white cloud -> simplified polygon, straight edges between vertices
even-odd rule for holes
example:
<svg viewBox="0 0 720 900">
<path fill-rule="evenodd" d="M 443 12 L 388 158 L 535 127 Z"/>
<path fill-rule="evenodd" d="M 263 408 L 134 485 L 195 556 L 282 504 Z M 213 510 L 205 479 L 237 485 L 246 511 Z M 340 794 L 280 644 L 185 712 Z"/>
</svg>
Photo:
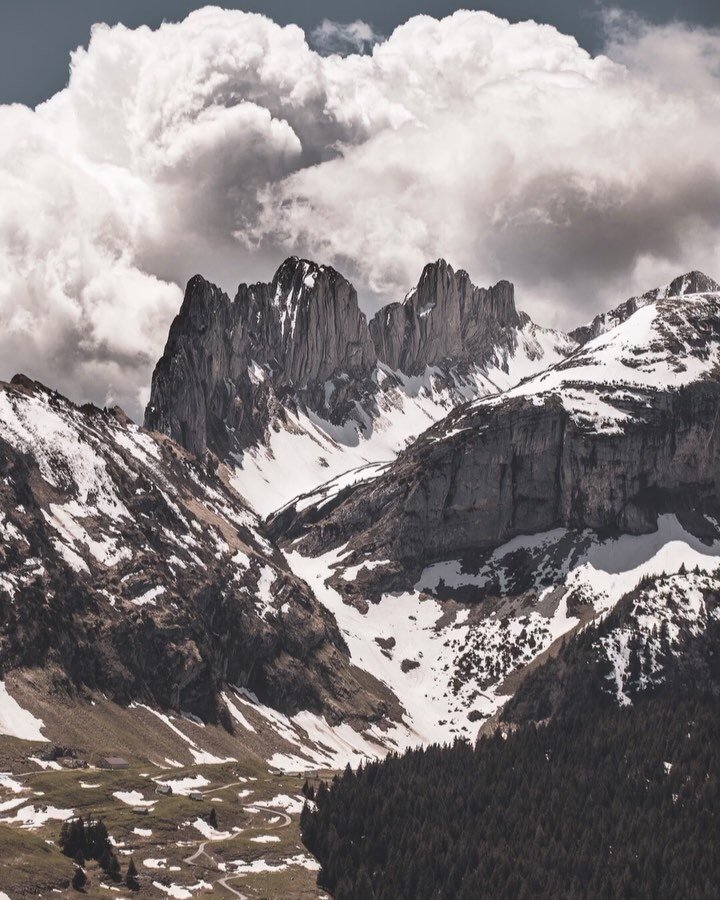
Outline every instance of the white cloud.
<svg viewBox="0 0 720 900">
<path fill-rule="evenodd" d="M 442 254 L 483 283 L 506 276 L 516 281 L 520 303 L 537 319 L 573 326 L 607 304 L 694 266 L 720 273 L 720 34 L 674 24 L 660 29 L 616 14 L 608 17 L 608 55 L 592 58 L 569 37 L 531 22 L 513 25 L 485 13 L 463 11 L 442 20 L 418 15 L 365 54 L 324 55 L 310 48 L 300 28 L 278 26 L 263 16 L 206 8 L 156 30 L 97 26 L 88 48 L 73 55 L 69 86 L 34 112 L 19 106 L 0 108 L 0 378 L 22 369 L 81 399 L 115 397 L 136 415 L 186 279 L 197 270 L 231 290 L 237 281 L 265 277 L 289 251 L 311 254 L 344 269 L 365 296 L 396 297 L 417 278 L 423 263 Z M 369 26 L 325 24 L 326 53 L 332 39 L 360 49 L 376 39 Z"/>
</svg>

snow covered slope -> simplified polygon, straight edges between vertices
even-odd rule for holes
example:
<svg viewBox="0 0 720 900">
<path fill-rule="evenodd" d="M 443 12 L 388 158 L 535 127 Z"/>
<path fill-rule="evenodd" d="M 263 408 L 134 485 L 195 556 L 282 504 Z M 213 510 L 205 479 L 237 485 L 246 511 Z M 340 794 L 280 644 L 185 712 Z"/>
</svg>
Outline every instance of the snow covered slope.
<svg viewBox="0 0 720 900">
<path fill-rule="evenodd" d="M 720 357 L 720 286 L 700 273 L 691 273 L 673 282 L 682 293 L 672 294 L 670 286 L 650 292 L 639 299 L 643 301 L 628 317 L 614 316 L 603 320 L 597 335 L 564 360 L 499 396 L 482 402 L 488 405 L 504 404 L 516 398 L 529 398 L 534 404 L 543 405 L 552 398 L 557 398 L 579 426 L 600 430 L 618 430 L 630 417 L 641 416 L 649 394 L 677 389 L 701 380 L 715 378 Z M 684 290 L 699 279 L 714 290 L 703 293 L 689 293 Z"/>
<path fill-rule="evenodd" d="M 720 558 L 718 519 L 720 512 L 720 292 L 674 295 L 657 290 L 633 313 L 549 369 L 500 394 L 468 403 L 434 426 L 389 464 L 358 470 L 284 506 L 270 521 L 271 533 L 280 540 L 295 571 L 305 577 L 334 614 L 357 663 L 380 675 L 404 704 L 406 726 L 427 741 L 454 734 L 470 735 L 501 707 L 529 670 L 559 650 L 560 640 L 594 618 L 603 618 L 646 578 L 696 569 L 712 585 Z M 682 613 L 691 628 L 704 629 L 711 612 L 688 587 Z M 620 673 L 611 684 L 623 684 L 626 636 L 606 645 Z M 667 591 L 655 595 L 654 606 L 675 602 Z M 689 276 L 675 281 L 681 285 L 693 283 Z"/>
<path fill-rule="evenodd" d="M 20 375 L 9 384 L 0 383 L 0 651 L 3 673 L 31 667 L 41 688 L 67 695 L 91 689 L 123 704 L 136 699 L 175 711 L 186 710 L 206 721 L 232 723 L 221 693 L 229 683 L 253 691 L 267 704 L 294 715 L 303 710 L 364 723 L 379 718 L 385 702 L 372 694 L 372 678 L 357 682 L 335 622 L 303 583 L 293 576 L 280 552 L 229 484 L 228 471 L 209 457 L 201 462 L 167 438 L 151 434 L 131 423 L 121 411 L 78 406 Z M 13 709 L 9 698 L 0 705 L 0 732 L 38 729 Z"/>
<path fill-rule="evenodd" d="M 705 627 L 710 615 L 720 623 L 717 601 L 708 606 L 700 592 L 720 587 L 720 529 L 711 520 L 703 520 L 703 538 L 694 535 L 673 515 L 663 515 L 654 534 L 605 537 L 591 530 L 556 529 L 550 532 L 518 537 L 482 555 L 472 552 L 425 567 L 410 590 L 379 589 L 377 578 L 395 566 L 386 560 L 348 563 L 349 555 L 345 547 L 314 558 L 290 551 L 287 556 L 296 573 L 306 579 L 336 618 L 356 664 L 374 673 L 394 691 L 404 708 L 403 728 L 387 732 L 399 745 L 449 740 L 456 736 L 475 737 L 484 723 L 498 712 L 538 661 L 558 653 L 562 641 L 594 618 L 600 620 L 650 578 L 660 577 L 664 590 L 646 593 L 635 603 L 638 624 L 622 624 L 605 636 L 603 646 L 614 667 L 607 688 L 627 703 L 622 687 L 627 675 L 628 645 L 644 634 L 657 654 L 661 622 L 669 620 L 671 644 L 679 644 L 679 622 L 692 633 Z M 699 575 L 667 575 L 696 569 Z M 377 598 L 374 602 L 362 602 L 369 594 Z"/>
</svg>

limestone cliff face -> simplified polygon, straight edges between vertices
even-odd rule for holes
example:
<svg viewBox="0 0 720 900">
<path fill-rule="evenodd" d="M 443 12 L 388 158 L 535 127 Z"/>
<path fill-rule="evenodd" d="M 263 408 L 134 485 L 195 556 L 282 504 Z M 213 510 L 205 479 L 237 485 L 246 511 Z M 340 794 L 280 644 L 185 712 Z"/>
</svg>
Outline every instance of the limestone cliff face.
<svg viewBox="0 0 720 900">
<path fill-rule="evenodd" d="M 589 432 L 576 424 L 562 405 L 551 400 L 541 406 L 522 398 L 497 408 L 458 411 L 427 432 L 378 479 L 339 496 L 334 509 L 325 508 L 319 518 L 311 506 L 296 514 L 291 505 L 271 520 L 271 531 L 284 540 L 302 539 L 293 547 L 313 555 L 347 543 L 359 559 L 368 557 L 399 562 L 413 570 L 434 560 L 454 558 L 469 551 L 498 546 L 517 534 L 530 534 L 560 527 L 610 529 L 636 534 L 654 530 L 658 512 L 706 506 L 712 510 L 720 501 L 720 384 L 699 385 L 657 397 L 641 421 L 634 422 L 621 433 L 605 435 Z"/>
<path fill-rule="evenodd" d="M 281 266 L 270 284 L 241 285 L 234 300 L 197 275 L 188 284 L 181 310 L 172 325 L 164 353 L 155 370 L 146 419 L 147 427 L 168 434 L 197 455 L 209 447 L 222 454 L 260 441 L 279 399 L 299 397 L 314 408 L 324 409 L 325 383 L 339 377 L 357 382 L 368 379 L 377 360 L 364 315 L 359 309 L 355 289 L 336 270 L 292 257 Z M 345 411 L 341 391 L 328 415 L 341 415 Z"/>
<path fill-rule="evenodd" d="M 504 280 L 489 289 L 475 287 L 464 270 L 456 271 L 442 259 L 425 267 L 417 287 L 400 303 L 393 303 L 380 310 L 370 322 L 370 331 L 380 360 L 392 368 L 414 376 L 426 368 L 450 360 L 456 363 L 471 361 L 479 365 L 487 362 L 498 347 L 509 345 L 511 330 L 528 320 L 515 309 L 513 285 Z"/>
<path fill-rule="evenodd" d="M 338 492 L 318 507 L 308 500 L 285 507 L 271 521 L 272 532 L 301 552 L 314 555 L 348 543 L 351 564 L 367 558 L 399 563 L 399 584 L 406 584 L 429 561 L 457 558 L 468 552 L 496 547 L 514 536 L 564 527 L 636 534 L 654 531 L 659 512 L 715 512 L 720 506 L 720 293 L 686 300 L 682 295 L 652 303 L 612 331 L 585 345 L 565 361 L 502 395 L 458 408 L 425 433 L 377 477 Z"/>
<path fill-rule="evenodd" d="M 436 419 L 459 401 L 498 390 L 486 370 L 508 371 L 508 361 L 517 354 L 523 374 L 541 368 L 549 346 L 558 357 L 574 346 L 565 336 L 542 331 L 515 309 L 513 286 L 505 280 L 488 289 L 475 287 L 464 270 L 456 272 L 443 259 L 425 267 L 418 285 L 403 302 L 384 307 L 368 324 L 360 309 L 354 287 L 334 269 L 292 257 L 283 263 L 270 284 L 241 285 L 234 300 L 197 275 L 189 282 L 181 310 L 172 325 L 163 356 L 156 366 L 144 424 L 170 436 L 197 455 L 209 449 L 226 459 L 267 442 L 270 428 L 289 428 L 286 415 L 304 411 L 336 427 L 349 424 L 357 439 L 371 437 L 380 418 L 379 432 L 389 428 L 386 411 L 402 407 L 405 376 L 424 376 L 427 391 L 439 396 Z M 415 417 L 430 424 L 426 408 Z"/>
</svg>

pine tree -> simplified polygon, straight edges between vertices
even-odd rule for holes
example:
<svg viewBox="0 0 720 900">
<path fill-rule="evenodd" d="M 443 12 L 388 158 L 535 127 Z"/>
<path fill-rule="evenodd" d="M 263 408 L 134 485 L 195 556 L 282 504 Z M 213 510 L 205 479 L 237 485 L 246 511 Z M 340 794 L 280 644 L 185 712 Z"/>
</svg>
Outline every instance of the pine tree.
<svg viewBox="0 0 720 900">
<path fill-rule="evenodd" d="M 140 883 L 138 874 L 133 858 L 131 856 L 125 878 L 125 886 L 131 890 L 135 891 L 140 889 Z"/>
<path fill-rule="evenodd" d="M 118 882 L 122 880 L 122 876 L 120 863 L 116 855 L 112 852 L 108 874 L 112 880 Z"/>
<path fill-rule="evenodd" d="M 102 853 L 98 861 L 104 872 L 114 881 L 121 881 L 121 869 L 120 864 L 108 839 Z"/>
<path fill-rule="evenodd" d="M 85 842 L 86 849 L 85 851 L 88 858 L 100 860 L 106 849 L 109 845 L 109 835 L 106 827 L 102 819 L 89 820 L 87 822 Z"/>
<path fill-rule="evenodd" d="M 639 689 L 640 679 L 642 669 L 640 656 L 636 644 L 633 644 L 630 649 L 627 673 L 625 684 L 626 689 L 631 692 L 635 692 Z"/>
<path fill-rule="evenodd" d="M 327 785 L 325 781 L 321 781 L 318 787 L 316 794 L 316 803 L 318 807 L 322 806 L 327 796 L 328 792 Z"/>
<path fill-rule="evenodd" d="M 83 891 L 88 880 L 83 867 L 77 866 L 76 865 L 71 883 L 74 890 L 79 891 Z"/>
<path fill-rule="evenodd" d="M 78 817 L 64 822 L 61 828 L 59 840 L 59 847 L 64 855 L 74 858 L 77 854 L 86 852 L 85 839 L 85 828 L 82 817 Z"/>
</svg>

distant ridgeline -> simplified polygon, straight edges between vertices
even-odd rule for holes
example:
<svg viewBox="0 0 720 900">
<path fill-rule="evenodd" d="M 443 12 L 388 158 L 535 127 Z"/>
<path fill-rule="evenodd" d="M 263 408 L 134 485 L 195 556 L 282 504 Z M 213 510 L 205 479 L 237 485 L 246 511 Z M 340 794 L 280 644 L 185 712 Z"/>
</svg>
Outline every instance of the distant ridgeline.
<svg viewBox="0 0 720 900">
<path fill-rule="evenodd" d="M 716 897 L 720 876 L 718 811 L 720 807 L 720 720 L 717 697 L 680 695 L 676 690 L 641 700 L 634 706 L 589 708 L 582 714 L 553 719 L 547 726 L 523 725 L 509 734 L 480 739 L 476 747 L 460 742 L 449 748 L 429 747 L 374 763 L 336 779 L 329 791 L 319 792 L 317 812 L 303 811 L 303 840 L 323 865 L 317 881 L 338 900 L 398 900 L 504 898 L 681 898 Z"/>
</svg>

